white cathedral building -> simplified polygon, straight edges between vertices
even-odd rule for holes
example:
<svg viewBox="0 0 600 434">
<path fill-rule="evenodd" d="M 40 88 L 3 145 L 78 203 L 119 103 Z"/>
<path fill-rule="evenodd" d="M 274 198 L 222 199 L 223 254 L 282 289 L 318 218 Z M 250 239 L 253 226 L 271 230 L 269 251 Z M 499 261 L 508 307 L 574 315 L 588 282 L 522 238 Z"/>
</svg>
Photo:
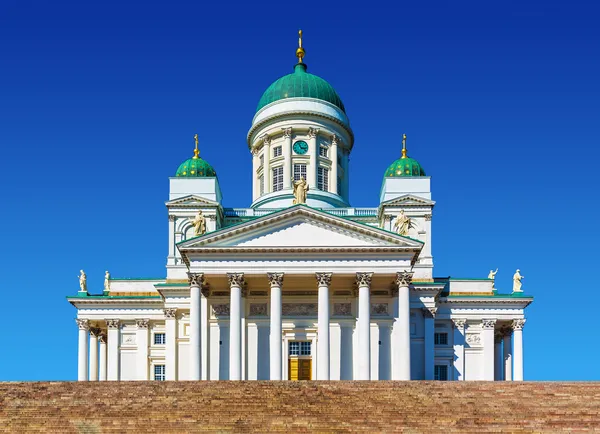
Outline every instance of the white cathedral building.
<svg viewBox="0 0 600 434">
<path fill-rule="evenodd" d="M 404 137 L 402 155 L 385 171 L 378 207 L 354 207 L 349 204 L 349 158 L 355 139 L 343 102 L 330 84 L 318 76 L 308 73 L 301 42 L 293 72 L 274 81 L 261 97 L 246 139 L 252 159 L 252 204 L 242 208 L 224 207 L 216 170 L 199 156 L 197 138 L 194 156 L 181 164 L 170 183 L 167 206 L 169 235 L 165 278 L 111 278 L 107 271 L 102 295 L 88 293 L 86 277 L 82 270 L 78 295 L 67 298 L 76 309 L 79 331 L 78 380 L 523 380 L 523 343 L 524 309 L 534 300 L 520 291 L 520 272 L 516 272 L 513 293 L 501 293 L 494 288 L 493 272 L 486 278 L 434 278 L 431 179 L 416 160 L 408 157 Z"/>
</svg>

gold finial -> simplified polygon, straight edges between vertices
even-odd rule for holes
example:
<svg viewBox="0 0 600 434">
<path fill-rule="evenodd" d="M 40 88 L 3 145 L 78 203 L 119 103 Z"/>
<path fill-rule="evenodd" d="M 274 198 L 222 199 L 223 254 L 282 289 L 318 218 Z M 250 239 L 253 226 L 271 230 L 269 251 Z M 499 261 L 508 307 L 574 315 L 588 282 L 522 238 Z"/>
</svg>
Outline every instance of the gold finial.
<svg viewBox="0 0 600 434">
<path fill-rule="evenodd" d="M 305 55 L 305 51 L 303 47 L 302 46 L 302 30 L 299 30 L 298 34 L 299 36 L 299 40 L 298 44 L 299 44 L 298 48 L 296 52 L 296 56 L 298 57 L 298 63 L 303 63 L 303 58 Z"/>
<path fill-rule="evenodd" d="M 407 158 L 406 141 L 407 137 L 406 134 L 403 134 L 402 145 L 402 157 L 400 158 L 404 159 Z"/>
<path fill-rule="evenodd" d="M 195 134 L 194 136 L 195 144 L 194 155 L 193 159 L 198 159 L 199 157 L 198 140 L 198 134 Z"/>
</svg>

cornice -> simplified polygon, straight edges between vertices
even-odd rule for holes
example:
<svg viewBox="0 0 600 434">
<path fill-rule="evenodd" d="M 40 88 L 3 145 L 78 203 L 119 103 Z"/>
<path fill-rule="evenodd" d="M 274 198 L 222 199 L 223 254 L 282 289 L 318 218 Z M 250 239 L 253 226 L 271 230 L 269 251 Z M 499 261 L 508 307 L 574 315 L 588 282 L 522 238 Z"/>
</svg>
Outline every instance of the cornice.
<svg viewBox="0 0 600 434">
<path fill-rule="evenodd" d="M 447 297 L 441 297 L 438 301 L 438 303 L 443 304 L 501 304 L 522 305 L 524 307 L 526 307 L 533 302 L 533 298 L 525 298 L 493 297 L 460 297 L 448 299 Z"/>
</svg>

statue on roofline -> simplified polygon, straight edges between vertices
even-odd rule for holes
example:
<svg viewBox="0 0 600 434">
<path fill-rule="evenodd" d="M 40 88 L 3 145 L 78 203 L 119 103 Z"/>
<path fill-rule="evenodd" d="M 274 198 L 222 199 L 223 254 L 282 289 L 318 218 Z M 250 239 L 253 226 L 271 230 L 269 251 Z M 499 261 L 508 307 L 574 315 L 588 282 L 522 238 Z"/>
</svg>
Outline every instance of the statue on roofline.
<svg viewBox="0 0 600 434">
<path fill-rule="evenodd" d="M 193 222 L 194 230 L 194 235 L 196 236 L 200 236 L 205 234 L 206 232 L 206 220 L 201 210 L 199 210 L 198 213 Z"/>
<path fill-rule="evenodd" d="M 307 195 L 309 188 L 308 184 L 302 175 L 299 180 L 295 182 L 293 178 L 292 179 L 293 189 L 293 193 L 295 198 L 293 202 L 294 205 L 298 204 L 302 204 L 306 203 Z"/>
<path fill-rule="evenodd" d="M 520 271 L 521 270 L 517 269 L 513 277 L 513 293 L 518 292 L 523 292 L 521 288 L 522 286 L 521 280 L 525 277 L 521 275 L 520 276 Z"/>
<path fill-rule="evenodd" d="M 498 267 L 495 271 L 491 270 L 490 271 L 487 278 L 492 280 L 492 288 L 495 288 L 495 275 L 496 275 L 498 271 Z"/>
<path fill-rule="evenodd" d="M 110 292 L 110 275 L 109 271 L 106 271 L 105 273 L 104 286 L 104 291 L 108 292 L 109 290 Z"/>
<path fill-rule="evenodd" d="M 84 271 L 82 270 L 80 270 L 79 280 L 80 290 L 82 292 L 87 292 L 87 277 Z"/>
</svg>

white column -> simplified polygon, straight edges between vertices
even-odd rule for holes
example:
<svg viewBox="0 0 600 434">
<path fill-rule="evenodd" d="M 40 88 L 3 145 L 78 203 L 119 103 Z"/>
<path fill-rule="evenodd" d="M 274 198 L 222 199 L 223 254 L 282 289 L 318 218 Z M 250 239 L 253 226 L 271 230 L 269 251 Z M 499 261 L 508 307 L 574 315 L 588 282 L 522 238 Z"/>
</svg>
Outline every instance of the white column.
<svg viewBox="0 0 600 434">
<path fill-rule="evenodd" d="M 264 188 L 264 193 L 266 194 L 272 192 L 271 172 L 270 163 L 271 152 L 270 151 L 270 146 L 271 140 L 266 134 L 261 137 L 263 141 L 263 166 Z"/>
<path fill-rule="evenodd" d="M 89 321 L 86 319 L 76 319 L 78 327 L 78 381 L 87 381 L 88 359 L 88 343 Z"/>
<path fill-rule="evenodd" d="M 318 320 L 317 353 L 318 357 L 317 376 L 317 380 L 330 380 L 330 314 L 329 291 L 329 287 L 331 283 L 332 273 L 316 273 L 316 277 L 318 285 Z"/>
<path fill-rule="evenodd" d="M 106 381 L 107 379 L 107 336 L 103 332 L 99 336 L 99 381 Z"/>
<path fill-rule="evenodd" d="M 165 377 L 167 381 L 175 381 L 178 379 L 177 370 L 177 322 L 176 318 L 177 312 L 177 308 L 166 308 L 163 310 L 165 318 Z"/>
<path fill-rule="evenodd" d="M 260 195 L 260 178 L 258 173 L 260 166 L 260 162 L 259 153 L 258 149 L 253 149 L 252 152 L 253 184 L 253 196 L 252 194 L 253 201 L 257 199 Z M 263 183 L 264 181 L 264 171 L 263 173 Z"/>
<path fill-rule="evenodd" d="M 370 380 L 370 364 L 371 360 L 370 341 L 370 286 L 373 273 L 360 272 L 362 273 L 356 273 L 356 278 L 358 289 L 358 317 L 357 321 L 358 341 L 358 361 L 357 380 Z"/>
<path fill-rule="evenodd" d="M 148 364 L 149 346 L 148 331 L 149 319 L 136 319 L 137 330 L 136 335 L 137 348 L 136 361 L 136 372 L 138 380 L 145 381 L 149 379 L 148 374 Z"/>
<path fill-rule="evenodd" d="M 271 289 L 270 302 L 270 380 L 282 380 L 282 291 L 284 273 L 267 273 Z"/>
<path fill-rule="evenodd" d="M 89 365 L 89 381 L 98 381 L 98 338 L 100 334 L 100 328 L 90 328 L 90 332 Z"/>
<path fill-rule="evenodd" d="M 283 173 L 283 189 L 291 189 L 292 167 L 292 127 L 287 128 L 282 128 L 284 137 L 284 141 L 282 147 L 282 153 L 284 158 Z"/>
<path fill-rule="evenodd" d="M 523 381 L 524 377 L 523 370 L 523 337 L 522 332 L 526 319 L 518 319 L 513 321 L 512 325 L 513 331 L 513 346 L 514 370 L 513 377 L 514 381 Z"/>
<path fill-rule="evenodd" d="M 246 353 L 247 355 L 247 346 L 246 337 L 247 333 L 246 324 L 246 309 L 247 289 L 242 287 L 242 295 L 240 309 L 241 321 L 241 380 L 246 380 L 246 376 L 247 370 L 246 368 L 247 364 Z"/>
<path fill-rule="evenodd" d="M 481 327 L 482 327 L 483 359 L 483 368 L 482 370 L 483 376 L 482 380 L 490 381 L 494 381 L 494 349 L 495 345 L 494 340 L 494 331 L 496 320 L 494 319 L 483 319 Z"/>
<path fill-rule="evenodd" d="M 307 169 L 307 182 L 312 190 L 317 188 L 317 169 L 318 165 L 317 161 L 317 157 L 319 154 L 319 150 L 317 147 L 317 138 L 319 130 L 318 128 L 314 128 L 310 127 L 308 135 L 309 141 L 308 143 L 309 147 L 309 166 Z"/>
<path fill-rule="evenodd" d="M 201 351 L 200 342 L 201 338 L 200 321 L 200 298 L 201 288 L 204 278 L 203 273 L 188 273 L 188 278 L 190 286 L 190 324 L 189 328 L 190 340 L 189 354 L 190 360 L 190 371 L 189 380 L 200 380 L 201 360 Z"/>
<path fill-rule="evenodd" d="M 168 215 L 169 222 L 168 229 L 168 240 L 169 244 L 168 249 L 168 256 L 167 260 L 169 265 L 175 265 L 175 229 L 176 215 Z"/>
<path fill-rule="evenodd" d="M 453 337 L 454 359 L 454 367 L 455 375 L 454 380 L 461 381 L 465 381 L 465 354 L 464 350 L 465 344 L 465 331 L 466 319 L 452 319 L 454 327 Z"/>
<path fill-rule="evenodd" d="M 242 364 L 241 353 L 241 309 L 242 287 L 244 283 L 244 273 L 227 273 L 230 289 L 230 343 L 229 360 L 230 364 L 229 375 L 229 380 L 241 380 L 241 368 Z"/>
<path fill-rule="evenodd" d="M 396 371 L 398 372 L 398 380 L 406 381 L 411 379 L 411 356 L 410 352 L 411 348 L 410 335 L 410 295 L 409 286 L 412 281 L 413 272 L 398 272 L 396 276 L 396 283 L 398 287 L 398 317 L 394 325 L 399 328 L 396 335 L 397 341 L 398 367 Z"/>
<path fill-rule="evenodd" d="M 209 374 L 208 370 L 209 364 L 209 322 L 208 299 L 209 292 L 207 288 L 203 288 L 200 295 L 201 309 L 200 318 L 201 340 L 201 380 L 209 380 Z"/>
<path fill-rule="evenodd" d="M 338 194 L 337 188 L 338 184 L 337 182 L 338 176 L 338 144 L 339 138 L 334 134 L 331 139 L 330 155 L 329 156 L 332 163 L 331 170 L 331 179 L 329 180 L 329 184 L 330 192 L 334 194 Z"/>
<path fill-rule="evenodd" d="M 503 370 L 504 370 L 502 346 L 502 334 L 495 334 L 494 359 L 495 359 L 494 378 L 495 381 L 503 381 Z"/>
<path fill-rule="evenodd" d="M 435 349 L 434 345 L 435 319 L 436 308 L 423 308 L 424 324 L 424 359 L 425 367 L 424 365 L 425 380 L 434 380 Z"/>
<path fill-rule="evenodd" d="M 504 381 L 512 381 L 512 328 L 504 328 L 503 347 L 504 373 Z"/>
<path fill-rule="evenodd" d="M 107 379 L 110 381 L 117 381 L 120 379 L 119 370 L 119 359 L 120 337 L 120 323 L 119 319 L 107 319 L 106 321 L 108 330 L 107 357 Z"/>
</svg>

